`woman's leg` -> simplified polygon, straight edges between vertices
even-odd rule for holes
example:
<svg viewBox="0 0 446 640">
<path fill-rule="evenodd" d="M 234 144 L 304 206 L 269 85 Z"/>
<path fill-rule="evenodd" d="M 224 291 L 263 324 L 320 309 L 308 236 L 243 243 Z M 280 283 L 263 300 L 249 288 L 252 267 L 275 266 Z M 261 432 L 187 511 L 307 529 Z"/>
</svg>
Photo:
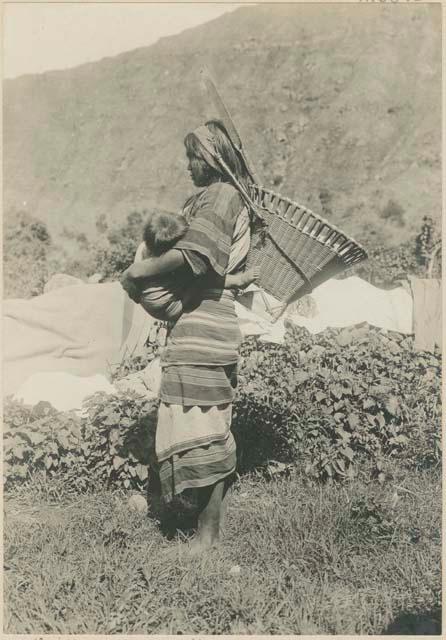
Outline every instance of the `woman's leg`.
<svg viewBox="0 0 446 640">
<path fill-rule="evenodd" d="M 222 503 L 220 521 L 220 538 L 224 536 L 226 522 L 227 512 L 229 497 L 229 490 L 232 485 L 234 481 L 235 475 L 231 475 L 225 479 L 225 483 Z"/>
<path fill-rule="evenodd" d="M 147 489 L 147 498 L 149 513 L 153 516 L 157 518 L 161 517 L 162 506 L 161 485 L 157 471 L 150 467 L 149 469 L 149 473 Z"/>
<path fill-rule="evenodd" d="M 227 492 L 231 482 L 226 478 L 211 486 L 202 488 L 198 490 L 198 523 L 196 545 L 202 550 L 208 549 L 219 542 L 222 531 L 223 522 L 226 510 L 226 501 Z"/>
<path fill-rule="evenodd" d="M 223 499 L 225 491 L 225 481 L 224 479 L 211 486 L 198 489 L 198 525 L 196 543 L 200 550 L 205 550 L 218 543 L 220 536 L 220 529 Z"/>
</svg>

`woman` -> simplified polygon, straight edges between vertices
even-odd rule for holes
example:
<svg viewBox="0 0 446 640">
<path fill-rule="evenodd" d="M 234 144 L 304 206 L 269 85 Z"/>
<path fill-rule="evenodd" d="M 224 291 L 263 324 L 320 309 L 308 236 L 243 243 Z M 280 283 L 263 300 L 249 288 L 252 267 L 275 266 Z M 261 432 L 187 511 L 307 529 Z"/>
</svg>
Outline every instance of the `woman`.
<svg viewBox="0 0 446 640">
<path fill-rule="evenodd" d="M 189 163 L 188 168 L 195 186 L 205 188 L 187 202 L 183 212 L 190 222 L 188 231 L 175 247 L 160 257 L 148 259 L 133 265 L 123 274 L 122 284 L 130 294 L 138 279 L 152 277 L 178 270 L 179 274 L 188 271 L 200 289 L 195 308 L 185 311 L 170 331 L 162 357 L 162 375 L 156 441 L 156 451 L 162 496 L 167 500 L 187 489 L 197 489 L 199 506 L 198 527 L 195 545 L 198 551 L 211 547 L 219 541 L 223 499 L 236 467 L 236 446 L 231 430 L 231 412 L 236 383 L 238 354 L 241 336 L 234 305 L 234 292 L 224 288 L 224 279 L 227 274 L 239 271 L 244 265 L 250 242 L 249 215 L 240 192 L 247 187 L 249 179 L 245 164 L 233 146 L 223 125 L 218 121 L 210 121 L 185 137 L 185 146 Z"/>
</svg>

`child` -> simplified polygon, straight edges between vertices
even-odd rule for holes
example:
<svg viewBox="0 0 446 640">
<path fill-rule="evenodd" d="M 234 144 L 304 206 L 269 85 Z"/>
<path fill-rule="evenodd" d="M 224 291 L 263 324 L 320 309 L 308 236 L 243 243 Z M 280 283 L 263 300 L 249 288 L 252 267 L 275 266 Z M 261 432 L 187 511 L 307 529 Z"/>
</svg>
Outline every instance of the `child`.
<svg viewBox="0 0 446 640">
<path fill-rule="evenodd" d="M 193 299 L 198 296 L 196 288 L 191 287 L 191 280 L 179 277 L 178 273 L 172 273 L 160 277 L 156 280 L 142 281 L 140 287 L 140 297 L 139 302 L 146 311 L 154 318 L 165 321 L 176 321 L 186 307 L 193 303 Z M 188 227 L 188 223 L 183 215 L 166 212 L 159 212 L 151 214 L 144 227 L 143 238 L 144 242 L 141 253 L 138 250 L 139 258 L 143 260 L 152 257 L 158 257 L 173 247 L 179 239 L 183 237 Z M 244 288 L 254 281 L 258 275 L 258 269 L 252 269 L 247 271 L 225 276 L 224 283 L 224 288 Z"/>
</svg>

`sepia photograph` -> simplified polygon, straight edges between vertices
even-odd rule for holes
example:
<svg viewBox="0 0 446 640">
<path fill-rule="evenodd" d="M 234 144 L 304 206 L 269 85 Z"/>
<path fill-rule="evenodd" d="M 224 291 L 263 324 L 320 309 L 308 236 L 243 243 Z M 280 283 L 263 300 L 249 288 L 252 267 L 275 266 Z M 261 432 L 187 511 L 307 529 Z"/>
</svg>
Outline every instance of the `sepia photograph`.
<svg viewBox="0 0 446 640">
<path fill-rule="evenodd" d="M 3 633 L 23 636 L 254 636 L 442 636 L 442 4 L 394 0 L 390 2 L 7 2 L 3 4 L 3 317 L 3 604 Z"/>
</svg>

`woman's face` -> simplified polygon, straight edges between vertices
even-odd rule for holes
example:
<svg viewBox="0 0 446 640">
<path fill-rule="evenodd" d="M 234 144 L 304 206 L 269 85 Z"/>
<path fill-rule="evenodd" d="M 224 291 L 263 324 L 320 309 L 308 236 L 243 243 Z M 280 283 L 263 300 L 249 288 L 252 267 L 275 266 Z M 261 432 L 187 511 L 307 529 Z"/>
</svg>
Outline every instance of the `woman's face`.
<svg viewBox="0 0 446 640">
<path fill-rule="evenodd" d="M 207 163 L 202 159 L 187 151 L 188 166 L 188 170 L 190 174 L 192 180 L 195 186 L 200 187 L 207 186 L 209 183 L 209 169 Z"/>
</svg>

